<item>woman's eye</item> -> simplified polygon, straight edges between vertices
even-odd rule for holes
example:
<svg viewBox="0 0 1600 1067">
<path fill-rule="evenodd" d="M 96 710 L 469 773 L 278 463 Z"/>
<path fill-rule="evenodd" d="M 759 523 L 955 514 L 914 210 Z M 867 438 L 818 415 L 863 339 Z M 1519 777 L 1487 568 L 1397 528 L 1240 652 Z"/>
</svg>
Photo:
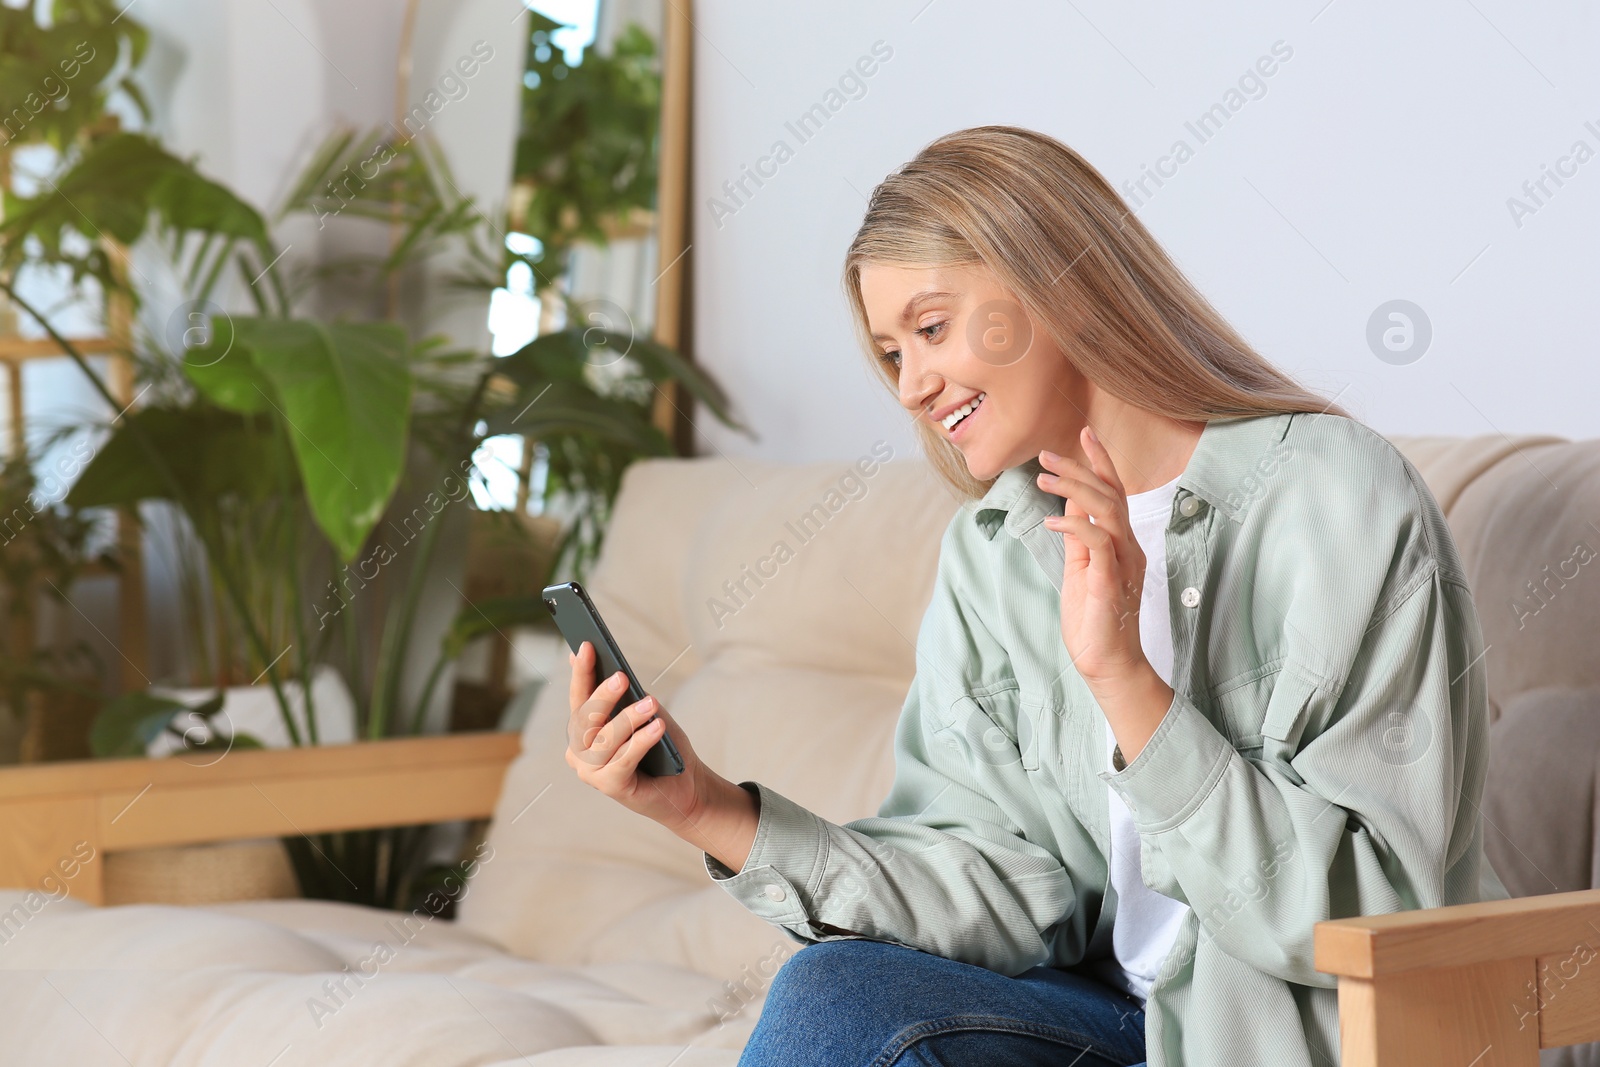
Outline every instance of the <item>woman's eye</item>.
<svg viewBox="0 0 1600 1067">
<path fill-rule="evenodd" d="M 918 329 L 915 332 L 922 335 L 929 341 L 934 341 L 941 330 L 949 324 L 945 321 L 940 321 Z"/>
<path fill-rule="evenodd" d="M 880 361 L 898 371 L 901 365 L 901 354 L 899 350 L 886 352 L 879 356 Z"/>
</svg>

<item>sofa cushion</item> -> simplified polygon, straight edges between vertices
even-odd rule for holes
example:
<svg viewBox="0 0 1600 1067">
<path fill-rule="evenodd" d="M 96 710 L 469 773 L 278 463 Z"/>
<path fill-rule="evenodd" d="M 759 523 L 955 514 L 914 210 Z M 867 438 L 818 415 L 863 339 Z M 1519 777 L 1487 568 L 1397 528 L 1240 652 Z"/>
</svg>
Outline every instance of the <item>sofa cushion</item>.
<svg viewBox="0 0 1600 1067">
<path fill-rule="evenodd" d="M 601 561 L 587 587 L 644 686 L 660 696 L 707 764 L 731 780 L 759 779 L 834 822 L 873 815 L 893 780 L 893 731 L 915 668 L 914 641 L 931 590 L 940 539 L 958 503 L 923 463 L 883 463 L 883 447 L 860 461 L 791 466 L 713 459 L 640 463 L 627 473 Z M 497 860 L 483 869 L 460 908 L 460 923 L 524 956 L 557 964 L 644 960 L 683 965 L 737 983 L 763 983 L 794 944 L 709 882 L 698 850 L 583 784 L 566 764 L 567 684 L 563 675 L 543 691 L 524 732 L 523 752 L 508 773 L 489 838 Z"/>
<path fill-rule="evenodd" d="M 1487 435 L 1475 438 L 1395 437 L 1392 441 L 1413 461 L 1444 509 L 1467 576 L 1483 632 L 1491 723 L 1517 694 L 1543 687 L 1600 687 L 1600 658 L 1592 655 L 1593 635 L 1600 627 L 1600 531 L 1591 520 L 1600 497 L 1600 449 L 1594 441 L 1567 442 L 1547 437 Z"/>
<path fill-rule="evenodd" d="M 23 892 L 0 889 L 0 914 L 13 916 L 0 943 L 0 1061 L 9 1064 L 179 1064 L 208 1067 L 271 1063 L 276 1067 L 429 1067 L 445 1063 L 488 1067 L 640 1067 L 670 1063 L 678 1067 L 732 1067 L 759 1011 L 729 998 L 713 979 L 684 969 L 633 963 L 569 969 L 512 957 L 447 923 L 345 904 L 297 900 L 201 907 L 133 906 L 93 908 L 67 897 L 18 913 Z"/>
<path fill-rule="evenodd" d="M 1491 730 L 1490 759 L 1483 802 L 1486 854 L 1513 897 L 1584 890 L 1600 886 L 1600 689 L 1542 688 L 1512 696 Z"/>
</svg>

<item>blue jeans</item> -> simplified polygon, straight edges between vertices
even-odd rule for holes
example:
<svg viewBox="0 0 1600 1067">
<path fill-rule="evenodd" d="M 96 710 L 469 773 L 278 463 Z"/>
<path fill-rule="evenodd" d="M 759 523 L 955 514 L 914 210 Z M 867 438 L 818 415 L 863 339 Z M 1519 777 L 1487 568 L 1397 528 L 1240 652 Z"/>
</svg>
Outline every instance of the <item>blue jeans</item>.
<svg viewBox="0 0 1600 1067">
<path fill-rule="evenodd" d="M 849 939 L 808 944 L 786 961 L 774 978 L 759 1020 L 739 1062 L 739 1067 L 1070 1067 L 1145 1067 L 1144 1012 L 1135 999 L 1110 986 L 1072 971 L 1040 966 L 1013 978 L 978 966 L 885 942 Z"/>
</svg>

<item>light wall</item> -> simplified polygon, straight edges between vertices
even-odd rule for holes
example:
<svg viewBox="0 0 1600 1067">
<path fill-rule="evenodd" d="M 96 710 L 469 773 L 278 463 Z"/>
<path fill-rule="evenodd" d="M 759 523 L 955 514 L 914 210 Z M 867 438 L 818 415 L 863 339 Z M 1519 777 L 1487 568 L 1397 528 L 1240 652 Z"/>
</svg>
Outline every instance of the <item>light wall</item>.
<svg viewBox="0 0 1600 1067">
<path fill-rule="evenodd" d="M 839 282 L 841 259 L 874 185 L 936 135 L 972 125 L 1007 122 L 1046 131 L 1076 148 L 1120 189 L 1185 141 L 1194 153 L 1129 204 L 1197 285 L 1266 357 L 1384 432 L 1465 434 L 1547 432 L 1594 437 L 1600 378 L 1592 320 L 1599 285 L 1600 85 L 1594 17 L 1576 3 L 1428 0 L 1394 6 L 1363 0 L 1220 4 L 907 0 L 772 5 L 701 0 L 695 5 L 695 354 L 725 382 L 761 439 L 751 442 L 699 416 L 696 426 L 708 451 L 791 460 L 858 457 L 880 436 L 909 451 L 911 439 L 897 405 L 870 378 L 853 336 Z M 1414 302 L 1432 323 L 1432 341 L 1421 357 L 1403 365 L 1380 361 L 1366 338 L 1372 313 L 1394 298 Z M 827 94 L 876 43 L 892 52 L 852 98 Z M 734 201 L 721 187 L 767 156 L 767 178 Z M 804 143 L 789 126 L 815 103 L 838 105 Z M 1230 90 L 1265 56 L 1272 71 L 1228 110 Z M 1219 103 L 1228 115 L 1204 142 L 1186 125 Z M 1523 187 L 1559 167 L 1569 174 L 1532 195 Z M 786 141 L 793 156 L 778 164 L 775 142 Z"/>
</svg>

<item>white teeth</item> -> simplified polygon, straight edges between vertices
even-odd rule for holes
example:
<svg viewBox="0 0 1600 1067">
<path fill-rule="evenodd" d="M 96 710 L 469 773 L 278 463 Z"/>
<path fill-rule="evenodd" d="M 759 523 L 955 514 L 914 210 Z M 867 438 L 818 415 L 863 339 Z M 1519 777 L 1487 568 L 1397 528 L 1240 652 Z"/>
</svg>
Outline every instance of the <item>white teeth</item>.
<svg viewBox="0 0 1600 1067">
<path fill-rule="evenodd" d="M 942 420 L 943 427 L 948 431 L 974 410 L 985 398 L 986 394 L 980 393 L 976 398 L 961 407 L 953 411 Z"/>
</svg>

